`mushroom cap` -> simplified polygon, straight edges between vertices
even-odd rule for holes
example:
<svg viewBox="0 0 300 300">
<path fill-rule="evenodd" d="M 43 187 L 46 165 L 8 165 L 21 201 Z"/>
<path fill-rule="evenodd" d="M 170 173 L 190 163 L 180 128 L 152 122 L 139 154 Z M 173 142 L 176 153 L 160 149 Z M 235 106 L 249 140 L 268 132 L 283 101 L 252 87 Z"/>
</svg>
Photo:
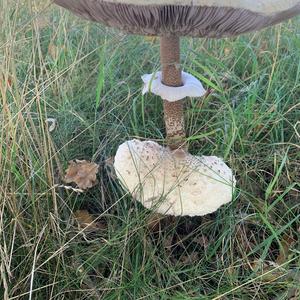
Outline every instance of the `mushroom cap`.
<svg viewBox="0 0 300 300">
<path fill-rule="evenodd" d="M 55 3 L 64 7 L 72 11 L 76 14 L 90 20 L 103 23 L 108 26 L 112 26 L 127 32 L 135 34 L 152 35 L 157 35 L 161 36 L 168 35 L 203 37 L 218 37 L 233 36 L 252 31 L 261 29 L 292 17 L 300 13 L 300 0 L 189 0 L 54 0 Z"/>
<path fill-rule="evenodd" d="M 165 148 L 154 142 L 148 141 L 131 140 L 122 144 L 116 153 L 114 166 L 118 177 L 124 188 L 130 192 L 135 200 L 139 201 L 147 208 L 162 214 L 181 216 L 185 215 L 194 216 L 201 216 L 214 212 L 221 206 L 231 201 L 233 196 L 236 181 L 231 170 L 221 159 L 214 156 L 194 156 L 182 150 L 171 151 L 169 148 Z"/>
</svg>

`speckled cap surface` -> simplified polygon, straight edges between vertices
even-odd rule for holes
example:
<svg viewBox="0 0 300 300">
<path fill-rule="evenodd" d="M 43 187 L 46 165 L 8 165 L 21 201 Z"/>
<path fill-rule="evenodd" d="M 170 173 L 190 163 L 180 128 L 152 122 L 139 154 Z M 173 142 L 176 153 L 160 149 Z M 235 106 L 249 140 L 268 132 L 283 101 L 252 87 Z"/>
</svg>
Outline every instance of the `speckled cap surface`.
<svg viewBox="0 0 300 300">
<path fill-rule="evenodd" d="M 166 215 L 183 216 L 183 215 L 194 216 L 201 216 L 211 213 L 232 200 L 236 181 L 232 171 L 220 158 L 213 156 L 194 156 L 182 150 L 171 151 L 169 148 L 165 148 L 154 142 L 148 141 L 131 140 L 122 144 L 116 153 L 114 166 L 117 175 L 125 190 L 129 191 L 135 200 L 140 202 L 147 208 L 159 213 Z"/>
</svg>

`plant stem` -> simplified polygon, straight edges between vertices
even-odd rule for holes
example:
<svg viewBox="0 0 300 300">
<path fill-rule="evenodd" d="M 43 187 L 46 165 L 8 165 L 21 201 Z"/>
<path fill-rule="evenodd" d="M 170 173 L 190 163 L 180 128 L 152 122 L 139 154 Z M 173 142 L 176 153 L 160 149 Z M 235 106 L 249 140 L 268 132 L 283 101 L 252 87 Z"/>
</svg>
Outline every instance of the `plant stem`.
<svg viewBox="0 0 300 300">
<path fill-rule="evenodd" d="M 161 37 L 161 53 L 162 75 L 162 81 L 164 85 L 175 87 L 182 86 L 182 80 L 180 62 L 180 42 L 179 38 L 174 36 L 168 37 Z M 167 144 L 173 150 L 181 148 L 185 148 L 186 136 L 184 125 L 184 108 L 183 101 L 170 102 L 163 99 L 164 103 L 164 120 L 165 120 Z"/>
</svg>

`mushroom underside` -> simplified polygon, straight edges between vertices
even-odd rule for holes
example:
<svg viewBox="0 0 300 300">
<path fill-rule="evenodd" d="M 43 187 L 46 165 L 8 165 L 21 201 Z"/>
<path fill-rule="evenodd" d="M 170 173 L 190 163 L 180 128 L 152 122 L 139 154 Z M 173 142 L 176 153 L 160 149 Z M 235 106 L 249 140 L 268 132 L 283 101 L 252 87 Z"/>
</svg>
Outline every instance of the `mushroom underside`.
<svg viewBox="0 0 300 300">
<path fill-rule="evenodd" d="M 219 7 L 215 6 L 161 5 L 141 5 L 127 4 L 115 2 L 105 2 L 98 0 L 54 0 L 55 3 L 68 9 L 80 16 L 90 20 L 102 23 L 108 26 L 117 28 L 129 33 L 147 35 L 155 35 L 162 36 L 169 35 L 219 38 L 229 36 L 233 36 L 252 31 L 258 30 L 271 25 L 275 24 L 292 17 L 300 13 L 300 3 L 289 9 L 268 15 L 252 11 L 243 8 Z"/>
<path fill-rule="evenodd" d="M 191 216 L 201 216 L 214 212 L 221 206 L 232 200 L 235 184 L 235 179 L 231 170 L 221 159 L 214 156 L 194 156 L 182 150 L 171 151 L 169 148 L 165 148 L 154 142 L 148 141 L 131 140 L 122 144 L 116 153 L 114 166 L 118 177 L 124 188 L 129 191 L 133 198 L 141 203 L 147 208 L 162 214 L 180 216 L 186 215 Z"/>
</svg>

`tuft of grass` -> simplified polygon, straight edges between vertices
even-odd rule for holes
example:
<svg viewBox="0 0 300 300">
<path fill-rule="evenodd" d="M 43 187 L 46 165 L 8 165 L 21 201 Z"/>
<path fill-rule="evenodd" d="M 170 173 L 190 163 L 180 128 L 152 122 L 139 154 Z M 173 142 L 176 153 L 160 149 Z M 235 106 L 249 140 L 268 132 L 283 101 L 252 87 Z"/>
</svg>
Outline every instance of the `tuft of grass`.
<svg viewBox="0 0 300 300">
<path fill-rule="evenodd" d="M 299 19 L 256 33 L 233 39 L 213 40 L 183 39 L 182 56 L 184 68 L 198 77 L 211 92 L 204 100 L 186 100 L 186 117 L 191 153 L 223 156 L 236 172 L 238 179 L 238 189 L 234 201 L 214 214 L 201 218 L 180 218 L 163 220 L 160 230 L 152 230 L 149 221 L 153 216 L 125 194 L 114 178 L 109 161 L 120 143 L 134 137 L 164 141 L 164 131 L 161 100 L 153 96 L 142 96 L 140 75 L 159 69 L 159 45 L 137 36 L 131 36 L 81 20 L 45 1 L 32 0 L 16 1 L 2 0 L 0 4 L 1 18 L 0 41 L 0 181 L 0 291 L 1 299 L 251 299 L 290 299 L 299 297 L 300 213 L 300 104 L 300 64 Z M 99 185 L 83 195 L 61 187 L 63 172 L 69 160 L 76 159 L 92 160 L 100 164 Z M 73 213 L 83 208 L 107 225 L 105 230 L 90 232 L 77 226 Z M 56 118 L 58 126 L 50 133 L 47 118 Z"/>
</svg>

